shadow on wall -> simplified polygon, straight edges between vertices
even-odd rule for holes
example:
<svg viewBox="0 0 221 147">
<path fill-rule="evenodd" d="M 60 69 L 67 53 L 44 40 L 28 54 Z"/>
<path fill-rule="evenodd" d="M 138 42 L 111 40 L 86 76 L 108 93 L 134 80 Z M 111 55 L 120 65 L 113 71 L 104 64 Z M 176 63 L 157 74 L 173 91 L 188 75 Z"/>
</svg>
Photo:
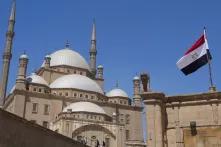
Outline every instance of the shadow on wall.
<svg viewBox="0 0 221 147">
<path fill-rule="evenodd" d="M 15 115 L 0 109 L 0 147 L 74 147 L 87 147 L 87 146 L 80 143 L 64 136 L 55 132 L 28 121 Z"/>
</svg>

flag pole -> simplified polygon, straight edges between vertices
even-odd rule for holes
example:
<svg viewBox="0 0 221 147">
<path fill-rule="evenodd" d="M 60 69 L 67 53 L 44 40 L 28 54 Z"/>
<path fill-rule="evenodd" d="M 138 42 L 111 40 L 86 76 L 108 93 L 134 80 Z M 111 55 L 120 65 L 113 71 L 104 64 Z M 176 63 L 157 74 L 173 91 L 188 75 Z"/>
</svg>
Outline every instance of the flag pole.
<svg viewBox="0 0 221 147">
<path fill-rule="evenodd" d="M 208 44 L 206 36 L 206 27 L 204 27 L 204 37 L 207 45 L 207 49 L 206 54 L 208 63 L 209 73 L 209 80 L 210 84 L 209 91 L 211 92 L 215 92 L 216 90 L 216 88 L 213 83 L 212 72 L 211 61 L 210 56 L 208 51 L 209 47 L 208 49 Z"/>
</svg>

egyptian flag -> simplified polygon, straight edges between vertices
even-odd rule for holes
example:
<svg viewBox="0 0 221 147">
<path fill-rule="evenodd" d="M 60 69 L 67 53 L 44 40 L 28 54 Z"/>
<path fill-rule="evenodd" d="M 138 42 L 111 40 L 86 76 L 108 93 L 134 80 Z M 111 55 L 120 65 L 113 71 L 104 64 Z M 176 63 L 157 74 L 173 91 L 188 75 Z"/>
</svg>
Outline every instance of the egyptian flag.
<svg viewBox="0 0 221 147">
<path fill-rule="evenodd" d="M 208 63 L 212 58 L 212 57 L 209 51 L 208 43 L 206 38 L 205 31 L 204 32 L 204 33 L 195 43 L 192 47 L 188 49 L 184 56 L 176 63 L 179 69 L 186 75 L 190 74 L 194 72 L 204 65 Z"/>
</svg>

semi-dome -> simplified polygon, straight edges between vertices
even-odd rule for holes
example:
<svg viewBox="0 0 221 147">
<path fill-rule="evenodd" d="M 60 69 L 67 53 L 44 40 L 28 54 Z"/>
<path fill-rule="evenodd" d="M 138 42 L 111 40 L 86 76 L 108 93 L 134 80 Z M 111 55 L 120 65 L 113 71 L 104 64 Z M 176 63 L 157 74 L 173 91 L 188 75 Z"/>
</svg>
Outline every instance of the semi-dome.
<svg viewBox="0 0 221 147">
<path fill-rule="evenodd" d="M 22 56 L 21 54 L 19 58 L 22 59 L 28 59 L 28 55 L 24 54 L 22 54 Z"/>
<path fill-rule="evenodd" d="M 141 79 L 137 76 L 136 76 L 132 79 L 135 80 L 139 80 Z"/>
<path fill-rule="evenodd" d="M 67 48 L 63 49 L 56 51 L 53 53 L 49 55 L 51 59 L 50 62 L 50 66 L 54 66 L 65 65 L 75 67 L 81 68 L 89 70 L 89 66 L 85 59 L 77 52 L 70 49 L 70 48 Z M 44 66 L 44 63 L 43 64 Z"/>
<path fill-rule="evenodd" d="M 50 84 L 50 88 L 54 89 L 61 88 L 70 88 L 82 90 L 95 92 L 103 94 L 103 90 L 101 88 L 96 82 L 91 79 L 87 77 L 82 75 L 72 74 L 70 75 L 65 75 L 61 77 L 60 77 Z"/>
<path fill-rule="evenodd" d="M 98 65 L 97 69 L 98 68 L 103 68 L 103 66 L 102 65 Z"/>
<path fill-rule="evenodd" d="M 38 74 L 32 73 L 31 76 L 29 76 L 26 78 L 29 83 L 42 84 L 40 85 L 48 86 L 48 83 L 43 79 L 45 78 L 41 78 L 43 77 L 36 75 Z"/>
<path fill-rule="evenodd" d="M 113 89 L 106 94 L 106 96 L 111 97 L 128 97 L 127 93 L 123 90 L 118 88 L 114 88 L 116 89 Z"/>
<path fill-rule="evenodd" d="M 63 112 L 86 112 L 95 113 L 102 114 L 106 114 L 104 110 L 104 109 L 97 105 L 93 103 L 89 102 L 75 102 L 77 103 L 73 103 L 69 105 L 63 109 Z"/>
<path fill-rule="evenodd" d="M 50 55 L 46 55 L 45 58 L 50 58 L 51 59 Z"/>
</svg>

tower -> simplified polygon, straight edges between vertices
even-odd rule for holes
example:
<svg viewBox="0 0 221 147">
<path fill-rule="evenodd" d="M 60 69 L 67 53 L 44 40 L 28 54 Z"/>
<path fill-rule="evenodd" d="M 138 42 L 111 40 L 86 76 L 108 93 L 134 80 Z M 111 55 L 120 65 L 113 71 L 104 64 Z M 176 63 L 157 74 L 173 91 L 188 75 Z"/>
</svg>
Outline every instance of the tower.
<svg viewBox="0 0 221 147">
<path fill-rule="evenodd" d="M 101 65 L 99 65 L 97 69 L 97 78 L 99 79 L 103 79 L 103 66 Z"/>
<path fill-rule="evenodd" d="M 3 55 L 3 60 L 2 73 L 1 82 L 0 99 L 0 106 L 4 105 L 5 99 L 7 88 L 8 79 L 10 64 L 11 59 L 12 55 L 12 47 L 14 35 L 15 18 L 16 12 L 16 4 L 14 0 L 13 2 L 11 12 L 8 25 L 8 29 L 6 34 L 6 38 L 5 47 Z"/>
<path fill-rule="evenodd" d="M 26 75 L 27 69 L 28 60 L 28 56 L 26 54 L 22 54 L 19 59 L 19 65 L 18 74 L 16 80 L 16 89 L 25 90 L 26 86 L 25 88 Z"/>
<path fill-rule="evenodd" d="M 146 109 L 146 113 L 147 129 L 146 127 L 147 136 L 146 140 L 147 144 L 148 147 L 164 147 L 165 145 L 165 135 L 166 133 L 165 128 L 166 116 L 165 100 L 166 99 L 164 94 L 163 93 L 155 92 L 147 92 L 143 91 L 141 95 L 143 99 L 144 103 L 144 108 Z"/>
<path fill-rule="evenodd" d="M 137 76 L 136 75 L 133 79 L 133 83 L 134 95 L 133 97 L 135 106 L 141 106 L 142 102 L 140 94 L 140 78 Z"/>
<path fill-rule="evenodd" d="M 16 79 L 15 90 L 20 92 L 24 92 L 26 89 L 27 83 L 26 76 L 28 60 L 28 56 L 26 54 L 22 54 L 19 58 L 19 65 L 17 77 Z M 13 113 L 21 117 L 25 118 L 26 107 L 27 95 L 25 94 L 15 94 L 14 97 L 13 104 L 14 106 L 12 110 Z"/>
<path fill-rule="evenodd" d="M 153 93 L 150 89 L 150 76 L 146 73 L 142 73 L 140 77 L 142 84 L 142 91 L 140 95 L 142 97 L 144 104 L 144 108 L 146 109 L 147 131 L 146 129 L 147 134 L 146 143 L 147 141 L 147 146 L 152 147 L 164 147 L 165 141 L 165 125 L 166 119 L 165 115 L 166 111 L 165 104 L 165 97 L 164 93 L 154 92 Z"/>
<path fill-rule="evenodd" d="M 104 69 L 102 65 L 99 65 L 97 68 L 97 76 L 96 80 L 98 84 L 99 84 L 102 89 L 104 88 L 104 84 L 103 71 Z"/>
<path fill-rule="evenodd" d="M 150 92 L 151 91 L 150 88 L 150 76 L 146 73 L 141 73 L 140 77 L 141 79 L 142 84 L 143 88 L 142 86 L 143 92 Z"/>
<path fill-rule="evenodd" d="M 50 68 L 50 63 L 51 57 L 48 55 L 46 55 L 44 59 L 45 59 L 45 63 L 44 67 L 46 68 Z"/>
<path fill-rule="evenodd" d="M 96 44 L 96 31 L 95 20 L 93 23 L 92 34 L 91 41 L 90 56 L 90 67 L 92 74 L 93 77 L 97 76 L 96 75 L 96 57 L 97 53 Z"/>
</svg>

